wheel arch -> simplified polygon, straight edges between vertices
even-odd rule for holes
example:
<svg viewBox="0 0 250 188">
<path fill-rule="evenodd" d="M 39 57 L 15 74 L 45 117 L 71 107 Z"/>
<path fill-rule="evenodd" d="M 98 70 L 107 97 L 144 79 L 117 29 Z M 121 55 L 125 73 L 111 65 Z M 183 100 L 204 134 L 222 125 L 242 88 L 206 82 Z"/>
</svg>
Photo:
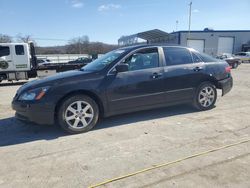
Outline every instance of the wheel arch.
<svg viewBox="0 0 250 188">
<path fill-rule="evenodd" d="M 103 117 L 104 115 L 104 107 L 103 103 L 98 95 L 93 92 L 85 90 L 74 90 L 76 91 L 72 91 L 66 94 L 57 101 L 54 112 L 54 116 L 55 120 L 57 117 L 57 113 L 64 100 L 70 97 L 75 95 L 82 94 L 87 96 L 93 99 L 97 104 L 100 112 L 100 116 Z"/>
<path fill-rule="evenodd" d="M 206 82 L 210 82 L 210 83 L 214 84 L 217 89 L 221 89 L 219 87 L 218 81 L 213 77 L 208 77 L 204 79 L 203 79 L 201 83 L 200 81 L 200 85 Z"/>
</svg>

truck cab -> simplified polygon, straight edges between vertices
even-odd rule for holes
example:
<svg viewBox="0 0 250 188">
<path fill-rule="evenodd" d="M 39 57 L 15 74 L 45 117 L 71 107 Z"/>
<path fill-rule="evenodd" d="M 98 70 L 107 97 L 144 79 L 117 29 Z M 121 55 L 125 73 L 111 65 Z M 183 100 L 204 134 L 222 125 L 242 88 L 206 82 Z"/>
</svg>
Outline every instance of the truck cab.
<svg viewBox="0 0 250 188">
<path fill-rule="evenodd" d="M 7 81 L 18 80 L 27 80 L 29 77 L 29 73 L 32 69 L 32 61 L 31 46 L 33 46 L 33 43 L 30 47 L 30 44 L 24 43 L 1 43 L 0 46 L 0 82 L 3 80 L 9 80 Z"/>
</svg>

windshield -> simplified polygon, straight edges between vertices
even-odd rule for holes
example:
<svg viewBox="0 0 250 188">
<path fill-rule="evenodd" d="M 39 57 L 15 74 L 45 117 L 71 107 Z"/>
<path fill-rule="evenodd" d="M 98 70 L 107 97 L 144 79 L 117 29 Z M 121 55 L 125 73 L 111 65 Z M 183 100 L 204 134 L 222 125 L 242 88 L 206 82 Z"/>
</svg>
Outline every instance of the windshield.
<svg viewBox="0 0 250 188">
<path fill-rule="evenodd" d="M 115 60 L 119 58 L 125 51 L 126 50 L 114 50 L 116 51 L 112 51 L 104 55 L 92 62 L 88 64 L 82 68 L 80 69 L 82 70 L 95 71 L 99 71 L 106 67 L 107 66 Z"/>
</svg>

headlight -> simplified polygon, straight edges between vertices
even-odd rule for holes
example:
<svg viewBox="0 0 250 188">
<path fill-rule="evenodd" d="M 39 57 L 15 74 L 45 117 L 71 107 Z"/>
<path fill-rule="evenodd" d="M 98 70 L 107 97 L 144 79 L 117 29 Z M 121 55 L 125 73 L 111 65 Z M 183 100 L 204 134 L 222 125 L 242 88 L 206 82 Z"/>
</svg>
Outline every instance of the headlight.
<svg viewBox="0 0 250 188">
<path fill-rule="evenodd" d="M 42 87 L 40 88 L 39 88 L 27 91 L 28 92 L 25 92 L 22 94 L 21 95 L 18 99 L 19 100 L 29 101 L 34 100 L 39 100 L 46 94 L 49 89 L 49 87 Z"/>
</svg>

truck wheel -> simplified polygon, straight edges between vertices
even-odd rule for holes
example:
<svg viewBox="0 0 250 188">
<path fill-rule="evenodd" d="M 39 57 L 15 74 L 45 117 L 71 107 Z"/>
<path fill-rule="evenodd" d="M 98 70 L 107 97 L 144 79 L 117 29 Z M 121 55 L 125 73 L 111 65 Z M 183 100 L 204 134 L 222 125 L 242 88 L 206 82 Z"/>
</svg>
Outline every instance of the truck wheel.
<svg viewBox="0 0 250 188">
<path fill-rule="evenodd" d="M 97 123 L 98 122 L 99 114 L 99 110 L 98 106 L 95 101 L 91 98 L 85 95 L 74 95 L 64 100 L 58 111 L 58 122 L 62 129 L 69 133 L 73 134 L 86 132 L 93 128 Z"/>
<path fill-rule="evenodd" d="M 217 98 L 217 93 L 215 85 L 209 82 L 204 82 L 197 88 L 193 101 L 193 106 L 197 109 L 202 111 L 211 109 L 212 108 L 213 108 Z"/>
</svg>

